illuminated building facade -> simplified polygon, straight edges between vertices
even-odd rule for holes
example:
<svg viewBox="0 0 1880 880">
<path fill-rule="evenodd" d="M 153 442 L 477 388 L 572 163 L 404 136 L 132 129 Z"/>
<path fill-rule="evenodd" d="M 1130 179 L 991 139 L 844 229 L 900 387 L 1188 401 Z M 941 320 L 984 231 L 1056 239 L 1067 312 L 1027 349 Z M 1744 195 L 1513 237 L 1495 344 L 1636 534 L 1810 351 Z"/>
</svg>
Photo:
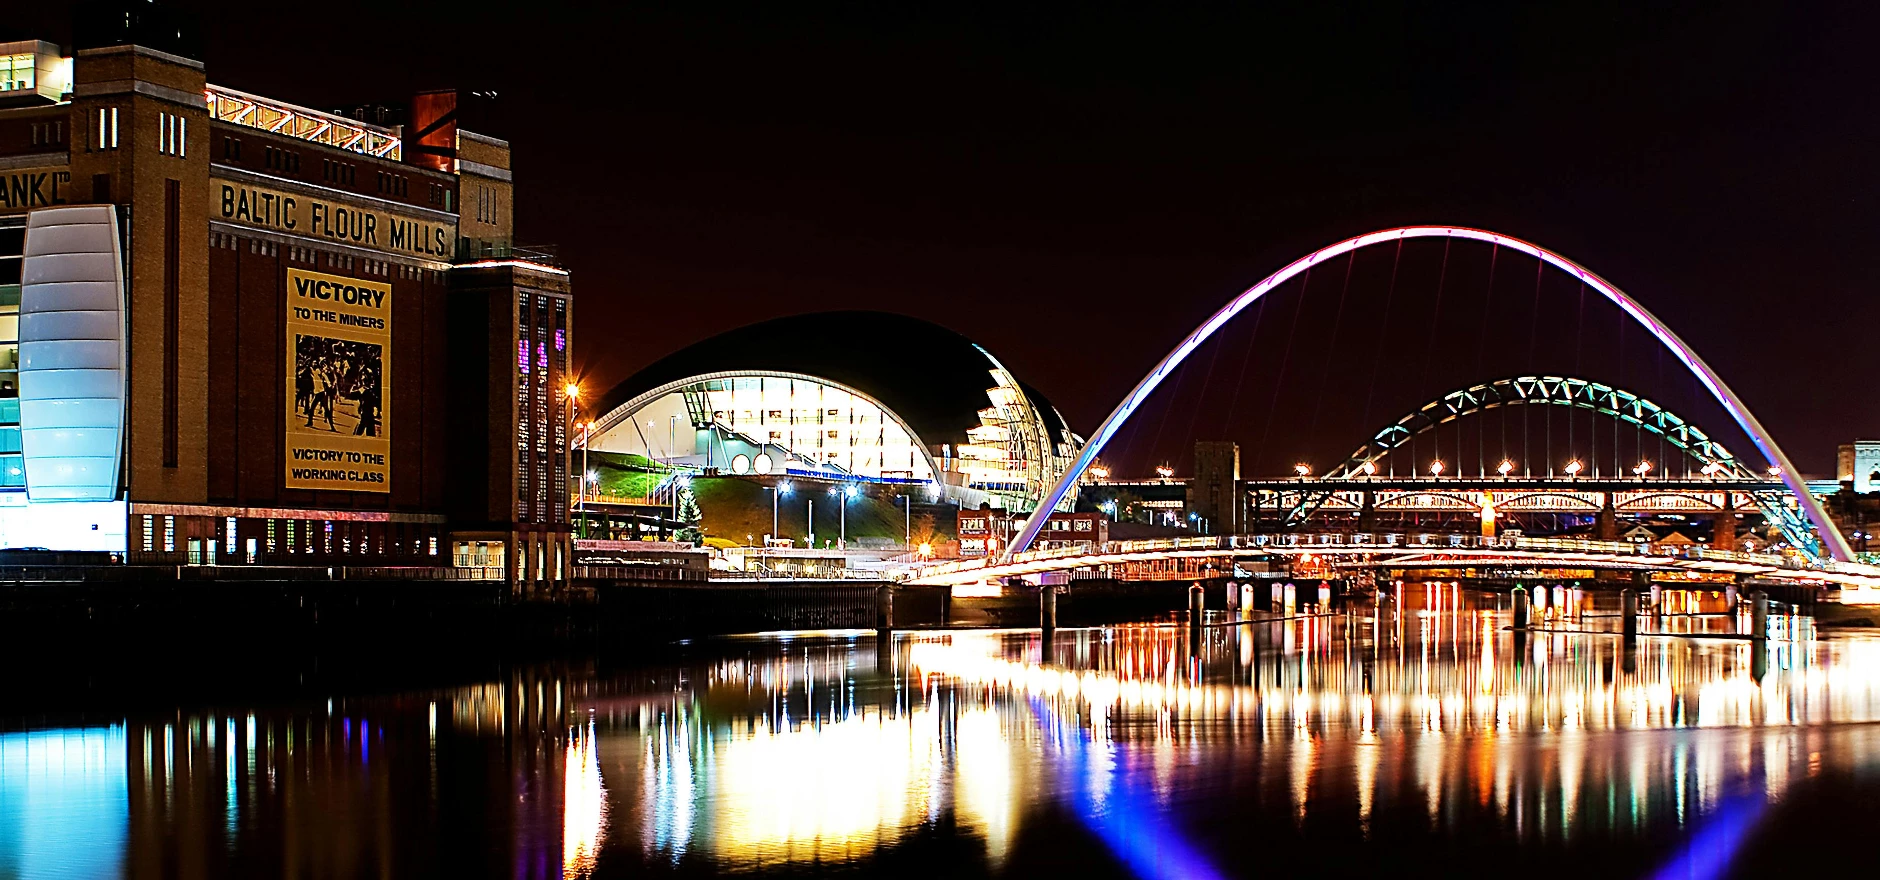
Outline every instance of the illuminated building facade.
<svg viewBox="0 0 1880 880">
<path fill-rule="evenodd" d="M 1047 400 L 1017 379 L 991 353 L 954 332 L 917 319 L 875 312 L 837 312 L 794 316 L 750 325 L 707 339 L 659 361 L 616 387 L 598 404 L 590 447 L 596 451 L 626 453 L 705 472 L 933 484 L 956 502 L 1028 511 L 1077 454 L 1082 443 Z"/>
<path fill-rule="evenodd" d="M 456 92 L 420 94 L 399 126 L 383 126 L 210 84 L 191 25 L 151 3 L 96 6 L 79 16 L 73 53 L 42 41 L 0 44 L 0 207 L 0 548 L 108 551 L 137 564 L 442 565 L 469 559 L 523 585 L 561 578 L 567 555 L 567 378 L 573 329 L 567 272 L 514 248 L 508 142 L 462 129 Z"/>
</svg>

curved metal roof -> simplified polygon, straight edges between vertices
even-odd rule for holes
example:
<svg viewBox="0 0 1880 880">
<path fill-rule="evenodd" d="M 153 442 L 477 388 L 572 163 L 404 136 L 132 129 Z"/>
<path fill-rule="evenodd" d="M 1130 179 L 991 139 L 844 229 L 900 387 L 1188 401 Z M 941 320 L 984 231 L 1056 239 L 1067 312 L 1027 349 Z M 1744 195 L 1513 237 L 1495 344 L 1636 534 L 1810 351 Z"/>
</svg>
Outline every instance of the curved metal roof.
<svg viewBox="0 0 1880 880">
<path fill-rule="evenodd" d="M 979 424 L 978 412 L 990 405 L 986 391 L 995 384 L 990 372 L 999 364 L 964 335 L 927 321 L 891 313 L 870 311 L 836 311 L 783 317 L 739 327 L 690 345 L 644 368 L 601 396 L 595 409 L 603 422 L 616 415 L 614 411 L 655 389 L 696 376 L 745 372 L 794 374 L 823 378 L 864 392 L 898 415 L 926 444 L 964 443 L 967 430 Z M 1055 408 L 1036 390 L 1020 381 L 1019 386 L 1050 429 L 1064 434 L 1070 431 Z"/>
</svg>

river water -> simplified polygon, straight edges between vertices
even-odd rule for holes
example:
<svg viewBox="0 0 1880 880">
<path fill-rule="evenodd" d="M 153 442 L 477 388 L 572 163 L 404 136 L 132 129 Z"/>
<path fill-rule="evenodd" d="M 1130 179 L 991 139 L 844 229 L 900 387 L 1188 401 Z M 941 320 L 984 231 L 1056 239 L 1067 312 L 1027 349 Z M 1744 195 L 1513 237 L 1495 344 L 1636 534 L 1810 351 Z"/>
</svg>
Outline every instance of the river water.
<svg viewBox="0 0 1880 880">
<path fill-rule="evenodd" d="M 755 873 L 794 875 L 1188 877 L 1426 872 L 1434 875 L 1725 877 L 1783 871 L 1851 872 L 1873 847 L 1869 825 L 1880 789 L 1880 638 L 1816 635 L 1807 619 L 1773 618 L 1767 652 L 1734 637 L 1747 618 L 1668 616 L 1628 643 L 1605 616 L 1544 621 L 1545 633 L 1515 637 L 1493 596 L 1415 585 L 1398 597 L 1338 614 L 1205 627 L 1138 625 L 1059 631 L 1048 646 L 1037 631 L 927 631 L 879 641 L 869 632 L 795 633 L 695 641 L 622 662 L 578 658 L 502 669 L 466 682 L 231 699 L 143 694 L 116 716 L 107 705 L 66 726 L 15 723 L 0 731 L 0 877 L 610 877 Z"/>
</svg>

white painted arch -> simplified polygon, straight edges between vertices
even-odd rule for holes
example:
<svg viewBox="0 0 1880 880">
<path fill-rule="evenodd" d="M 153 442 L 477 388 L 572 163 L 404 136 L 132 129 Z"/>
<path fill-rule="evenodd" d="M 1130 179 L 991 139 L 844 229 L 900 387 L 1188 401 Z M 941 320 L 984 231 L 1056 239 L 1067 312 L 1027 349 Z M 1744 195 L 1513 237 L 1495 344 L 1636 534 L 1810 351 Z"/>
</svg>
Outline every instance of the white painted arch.
<svg viewBox="0 0 1880 880">
<path fill-rule="evenodd" d="M 1600 293 L 1658 338 L 1690 370 L 1740 426 L 1786 484 L 1817 531 L 1825 551 L 1836 560 L 1851 561 L 1854 553 L 1786 456 L 1766 430 L 1722 379 L 1675 333 L 1619 288 L 1572 260 L 1527 241 L 1486 230 L 1452 226 L 1408 226 L 1377 231 L 1338 242 L 1295 260 L 1235 297 L 1189 335 L 1137 384 L 1097 429 L 1066 473 L 1041 501 L 1040 509 L 1051 510 L 1061 503 L 1122 424 L 1191 353 L 1241 311 L 1287 281 L 1313 267 L 1361 248 L 1418 238 L 1445 238 L 1481 241 L 1533 256 L 1563 271 Z M 1031 517 L 1000 557 L 1007 562 L 1031 545 L 1046 517 Z"/>
</svg>

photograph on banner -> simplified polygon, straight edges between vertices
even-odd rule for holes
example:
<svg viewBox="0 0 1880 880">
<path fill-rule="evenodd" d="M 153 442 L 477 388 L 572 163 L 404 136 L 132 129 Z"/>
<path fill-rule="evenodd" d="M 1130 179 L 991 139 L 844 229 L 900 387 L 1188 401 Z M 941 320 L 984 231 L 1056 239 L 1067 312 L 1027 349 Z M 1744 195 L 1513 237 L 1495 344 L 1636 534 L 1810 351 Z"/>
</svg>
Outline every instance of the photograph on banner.
<svg viewBox="0 0 1880 880">
<path fill-rule="evenodd" d="M 290 357 L 285 358 L 288 386 L 286 488 L 389 492 L 388 385 L 391 299 L 390 284 L 290 269 L 286 321 Z"/>
</svg>

